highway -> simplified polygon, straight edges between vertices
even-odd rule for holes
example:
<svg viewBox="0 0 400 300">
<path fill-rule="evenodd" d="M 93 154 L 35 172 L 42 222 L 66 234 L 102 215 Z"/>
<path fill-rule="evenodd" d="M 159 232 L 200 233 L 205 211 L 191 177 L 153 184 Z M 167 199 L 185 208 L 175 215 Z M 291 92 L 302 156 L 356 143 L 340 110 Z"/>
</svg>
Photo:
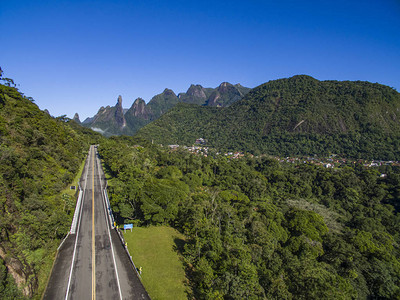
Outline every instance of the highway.
<svg viewBox="0 0 400 300">
<path fill-rule="evenodd" d="M 116 232 L 112 227 L 108 216 L 103 191 L 105 184 L 104 174 L 100 164 L 95 145 L 91 145 L 80 184 L 83 189 L 83 195 L 75 234 L 70 234 L 59 249 L 43 299 L 150 299 L 139 279 Z"/>
</svg>

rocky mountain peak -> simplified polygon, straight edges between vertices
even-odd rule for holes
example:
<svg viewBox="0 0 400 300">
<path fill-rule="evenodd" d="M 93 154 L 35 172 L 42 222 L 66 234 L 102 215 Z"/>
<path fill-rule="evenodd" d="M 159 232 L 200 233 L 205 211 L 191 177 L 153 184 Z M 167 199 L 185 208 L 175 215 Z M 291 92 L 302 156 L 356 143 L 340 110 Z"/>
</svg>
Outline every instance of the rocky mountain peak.
<svg viewBox="0 0 400 300">
<path fill-rule="evenodd" d="M 124 117 L 124 112 L 122 106 L 122 97 L 120 96 L 118 96 L 115 113 L 114 116 L 115 116 L 115 120 L 118 126 L 121 127 L 121 128 L 126 126 L 126 121 Z"/>
<path fill-rule="evenodd" d="M 187 95 L 196 97 L 204 99 L 208 98 L 207 97 L 205 93 L 204 88 L 200 85 L 194 85 L 192 84 L 189 88 L 186 93 Z"/>
<path fill-rule="evenodd" d="M 116 106 L 118 106 L 122 107 L 122 97 L 120 94 L 118 97 Z"/>
<path fill-rule="evenodd" d="M 132 106 L 134 107 L 140 105 L 145 104 L 145 103 L 144 99 L 143 99 L 139 97 L 140 98 L 137 98 L 134 102 Z"/>
<path fill-rule="evenodd" d="M 224 83 L 221 83 L 219 87 L 217 89 L 220 93 L 224 93 L 230 91 L 228 90 L 232 90 L 236 88 L 231 84 L 227 82 L 222 82 Z"/>
<path fill-rule="evenodd" d="M 146 109 L 146 105 L 145 101 L 141 98 L 137 98 L 134 102 L 131 107 L 128 111 L 129 116 L 142 117 L 145 119 L 149 118 L 147 117 L 148 114 Z"/>
<path fill-rule="evenodd" d="M 164 95 L 167 96 L 175 96 L 176 98 L 176 94 L 170 89 L 166 88 L 163 92 Z"/>
<path fill-rule="evenodd" d="M 79 116 L 78 112 L 77 114 L 76 112 L 73 118 L 74 121 L 79 124 L 81 123 Z"/>
</svg>

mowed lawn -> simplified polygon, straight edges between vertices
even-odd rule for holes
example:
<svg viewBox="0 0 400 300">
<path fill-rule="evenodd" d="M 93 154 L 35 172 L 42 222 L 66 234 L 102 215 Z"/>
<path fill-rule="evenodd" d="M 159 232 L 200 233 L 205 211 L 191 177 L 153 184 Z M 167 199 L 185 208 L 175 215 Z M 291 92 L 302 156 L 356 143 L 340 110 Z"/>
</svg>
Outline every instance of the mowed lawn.
<svg viewBox="0 0 400 300">
<path fill-rule="evenodd" d="M 133 260 L 137 268 L 142 267 L 142 281 L 151 298 L 155 300 L 172 299 L 188 299 L 187 294 L 188 289 L 184 266 L 176 249 L 184 243 L 184 236 L 171 227 L 163 226 L 153 226 L 144 228 L 140 227 L 134 227 L 132 231 L 128 230 L 124 234 L 127 245 Z"/>
</svg>

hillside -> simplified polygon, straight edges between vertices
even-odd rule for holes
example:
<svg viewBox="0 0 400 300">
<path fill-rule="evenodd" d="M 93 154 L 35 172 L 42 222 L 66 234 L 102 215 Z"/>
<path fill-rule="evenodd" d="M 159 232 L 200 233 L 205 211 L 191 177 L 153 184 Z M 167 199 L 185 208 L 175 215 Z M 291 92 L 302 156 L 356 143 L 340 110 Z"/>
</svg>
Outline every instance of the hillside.
<svg viewBox="0 0 400 300">
<path fill-rule="evenodd" d="M 20 299 L 24 296 L 31 297 L 37 295 L 38 291 L 43 289 L 56 250 L 61 240 L 69 230 L 75 205 L 74 199 L 67 195 L 60 195 L 61 190 L 67 187 L 77 173 L 86 153 L 90 143 L 98 142 L 102 137 L 90 130 L 82 127 L 73 121 L 63 117 L 53 118 L 48 113 L 41 111 L 31 99 L 24 96 L 15 88 L 0 84 L 0 247 L 0 299 Z"/>
<path fill-rule="evenodd" d="M 271 81 L 253 89 L 241 100 L 228 107 L 215 110 L 180 104 L 159 119 L 140 130 L 138 135 L 162 144 L 193 144 L 196 138 L 202 137 L 208 140 L 210 146 L 220 149 L 227 149 L 248 151 L 256 154 L 263 153 L 278 155 L 305 155 L 337 153 L 353 157 L 384 159 L 400 159 L 400 111 L 400 94 L 393 89 L 383 85 L 357 81 L 319 81 L 309 76 L 301 75 L 290 78 Z"/>
</svg>

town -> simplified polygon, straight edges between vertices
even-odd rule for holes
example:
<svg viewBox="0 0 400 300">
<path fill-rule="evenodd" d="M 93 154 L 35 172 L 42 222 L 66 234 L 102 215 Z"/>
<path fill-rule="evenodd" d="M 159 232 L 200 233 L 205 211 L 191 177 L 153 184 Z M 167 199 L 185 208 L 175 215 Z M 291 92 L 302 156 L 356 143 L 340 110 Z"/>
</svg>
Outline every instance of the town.
<svg viewBox="0 0 400 300">
<path fill-rule="evenodd" d="M 276 160 L 281 163 L 302 164 L 311 164 L 325 167 L 326 168 L 336 168 L 344 166 L 348 166 L 361 165 L 366 168 L 385 166 L 389 166 L 400 167 L 400 161 L 390 161 L 378 160 L 348 159 L 336 154 L 331 154 L 327 157 L 318 157 L 317 155 L 304 157 L 283 157 L 266 155 L 262 155 Z M 254 155 L 238 151 L 231 151 L 223 153 L 218 152 L 211 148 L 206 146 L 208 140 L 201 138 L 197 138 L 193 146 L 167 145 L 172 151 L 181 148 L 198 155 L 208 156 L 212 153 L 213 156 L 223 155 L 229 159 L 237 159 L 245 157 L 255 157 Z"/>
</svg>

